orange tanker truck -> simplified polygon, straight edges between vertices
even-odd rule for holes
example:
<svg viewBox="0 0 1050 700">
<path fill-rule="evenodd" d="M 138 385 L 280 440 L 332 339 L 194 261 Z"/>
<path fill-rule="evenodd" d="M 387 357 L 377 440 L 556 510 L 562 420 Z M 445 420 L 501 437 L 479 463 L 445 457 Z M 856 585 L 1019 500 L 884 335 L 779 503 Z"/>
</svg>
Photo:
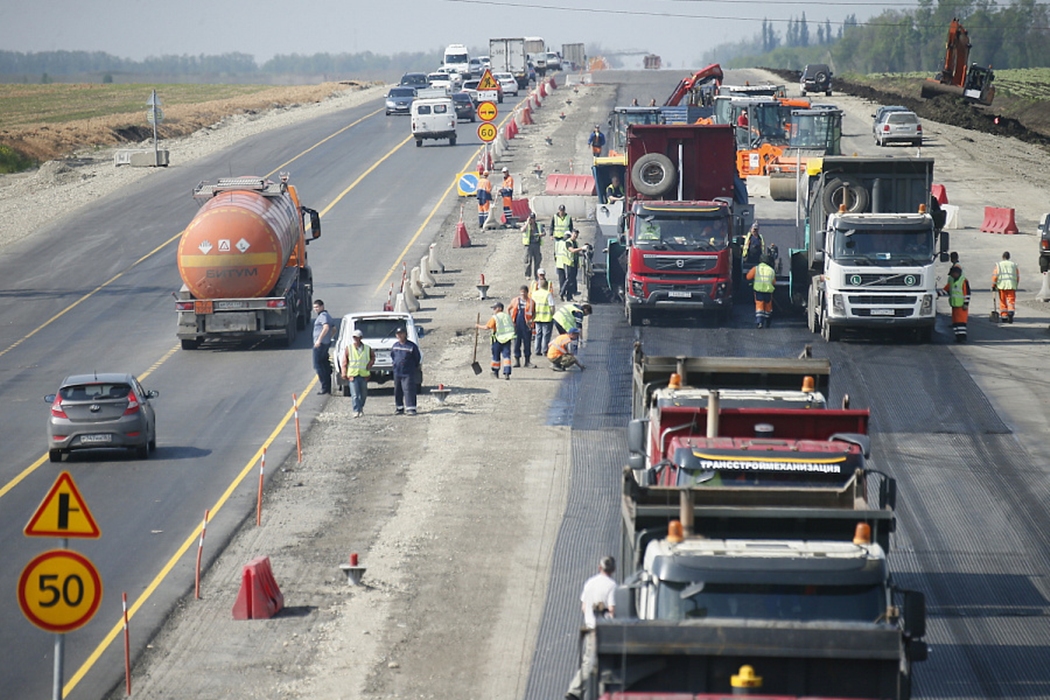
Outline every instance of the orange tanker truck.
<svg viewBox="0 0 1050 700">
<path fill-rule="evenodd" d="M 257 177 L 220 178 L 214 185 L 202 181 L 192 192 L 201 208 L 182 234 L 177 251 L 178 270 L 184 284 L 176 296 L 177 335 L 184 350 L 195 349 L 204 341 L 217 339 L 244 340 L 272 337 L 287 345 L 294 341 L 297 331 L 306 329 L 312 310 L 312 274 L 307 262 L 306 245 L 321 235 L 319 213 L 301 205 L 296 190 L 282 173 L 279 183 Z"/>
</svg>

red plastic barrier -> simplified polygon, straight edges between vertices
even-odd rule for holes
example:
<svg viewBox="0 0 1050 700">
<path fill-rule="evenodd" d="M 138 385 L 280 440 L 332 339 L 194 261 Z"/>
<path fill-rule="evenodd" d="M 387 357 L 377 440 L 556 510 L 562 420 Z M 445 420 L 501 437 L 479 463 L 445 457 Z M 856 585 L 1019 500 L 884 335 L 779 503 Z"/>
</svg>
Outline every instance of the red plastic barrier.
<svg viewBox="0 0 1050 700">
<path fill-rule="evenodd" d="M 931 187 L 931 193 L 940 205 L 948 204 L 949 202 L 945 186 L 940 184 L 933 184 Z"/>
<path fill-rule="evenodd" d="M 527 106 L 522 110 L 522 119 L 524 125 L 530 125 L 535 124 L 531 116 L 531 107 Z"/>
<path fill-rule="evenodd" d="M 264 556 L 251 560 L 242 570 L 242 584 L 233 608 L 233 620 L 259 619 L 266 619 L 272 617 L 283 608 L 284 599 L 272 572 L 269 558 Z"/>
<path fill-rule="evenodd" d="M 538 90 L 540 97 L 546 97 L 548 93 L 547 92 L 547 86 L 545 80 L 538 85 Z"/>
<path fill-rule="evenodd" d="M 452 244 L 453 248 L 467 248 L 471 246 L 471 241 L 464 223 L 461 219 L 457 225 L 455 235 Z"/>
<path fill-rule="evenodd" d="M 511 225 L 522 222 L 527 219 L 531 211 L 528 199 L 523 198 L 521 199 L 511 199 L 511 218 L 509 221 L 504 214 L 502 221 L 505 224 Z"/>
<path fill-rule="evenodd" d="M 984 216 L 980 231 L 985 232 L 1008 234 L 1017 234 L 1019 231 L 1015 222 L 1015 210 L 1011 208 L 985 207 Z"/>
<path fill-rule="evenodd" d="M 549 78 L 549 80 L 551 89 L 553 90 L 557 88 L 557 85 L 554 77 L 553 76 Z"/>
<path fill-rule="evenodd" d="M 545 190 L 545 195 L 577 195 L 592 196 L 596 194 L 594 179 L 592 175 L 585 175 L 563 174 L 557 173 L 548 175 L 546 179 Z"/>
</svg>

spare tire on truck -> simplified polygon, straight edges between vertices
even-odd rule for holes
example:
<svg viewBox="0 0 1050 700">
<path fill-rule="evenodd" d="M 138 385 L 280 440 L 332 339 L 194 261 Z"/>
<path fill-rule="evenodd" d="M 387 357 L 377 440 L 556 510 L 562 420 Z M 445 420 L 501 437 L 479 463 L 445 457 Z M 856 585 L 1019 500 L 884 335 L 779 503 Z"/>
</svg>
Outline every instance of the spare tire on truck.
<svg viewBox="0 0 1050 700">
<path fill-rule="evenodd" d="M 848 176 L 842 176 L 830 180 L 824 187 L 822 198 L 822 203 L 825 211 L 829 213 L 838 211 L 840 205 L 845 204 L 847 213 L 862 213 L 867 211 L 870 201 L 870 194 L 860 181 Z"/>
<path fill-rule="evenodd" d="M 660 196 L 673 187 L 677 180 L 677 171 L 671 159 L 661 153 L 650 153 L 642 156 L 634 163 L 631 169 L 631 179 L 634 189 L 641 194 L 647 196 Z"/>
</svg>

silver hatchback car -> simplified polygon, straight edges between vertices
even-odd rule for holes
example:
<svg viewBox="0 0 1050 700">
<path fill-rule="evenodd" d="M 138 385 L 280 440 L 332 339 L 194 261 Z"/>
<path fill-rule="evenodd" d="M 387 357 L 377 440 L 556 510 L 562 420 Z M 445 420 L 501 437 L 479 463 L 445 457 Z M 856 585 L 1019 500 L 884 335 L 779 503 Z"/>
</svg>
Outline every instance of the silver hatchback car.
<svg viewBox="0 0 1050 700">
<path fill-rule="evenodd" d="M 156 449 L 156 419 L 151 400 L 159 396 L 158 390 L 146 391 L 133 375 L 116 373 L 70 375 L 62 383 L 57 393 L 46 395 L 43 399 L 51 405 L 47 426 L 50 462 L 60 462 L 64 455 L 74 450 L 128 448 L 137 458 L 146 459 L 151 451 Z"/>
<path fill-rule="evenodd" d="M 883 114 L 881 120 L 875 124 L 875 132 L 874 137 L 877 145 L 882 146 L 895 142 L 909 143 L 916 146 L 921 146 L 923 139 L 922 126 L 918 117 L 914 112 L 906 111 L 890 111 Z"/>
</svg>

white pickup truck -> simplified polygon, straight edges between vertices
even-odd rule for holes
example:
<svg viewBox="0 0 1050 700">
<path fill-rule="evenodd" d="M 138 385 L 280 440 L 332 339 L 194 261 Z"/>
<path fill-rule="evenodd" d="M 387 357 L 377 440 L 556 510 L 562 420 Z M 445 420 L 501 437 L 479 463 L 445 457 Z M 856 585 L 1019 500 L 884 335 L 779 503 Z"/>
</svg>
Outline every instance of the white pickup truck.
<svg viewBox="0 0 1050 700">
<path fill-rule="evenodd" d="M 375 355 L 375 362 L 370 372 L 369 382 L 382 384 L 392 379 L 392 371 L 391 348 L 396 341 L 395 332 L 398 327 L 405 328 L 408 340 L 418 344 L 422 331 L 416 326 L 411 314 L 400 312 L 373 312 L 369 313 L 351 313 L 344 316 L 340 322 L 338 334 L 332 350 L 331 364 L 334 370 L 334 386 L 341 391 L 344 396 L 350 396 L 350 386 L 342 377 L 342 365 L 345 349 L 352 341 L 353 330 L 362 330 L 362 342 L 372 348 Z M 422 386 L 422 363 L 416 379 L 417 388 Z"/>
</svg>

